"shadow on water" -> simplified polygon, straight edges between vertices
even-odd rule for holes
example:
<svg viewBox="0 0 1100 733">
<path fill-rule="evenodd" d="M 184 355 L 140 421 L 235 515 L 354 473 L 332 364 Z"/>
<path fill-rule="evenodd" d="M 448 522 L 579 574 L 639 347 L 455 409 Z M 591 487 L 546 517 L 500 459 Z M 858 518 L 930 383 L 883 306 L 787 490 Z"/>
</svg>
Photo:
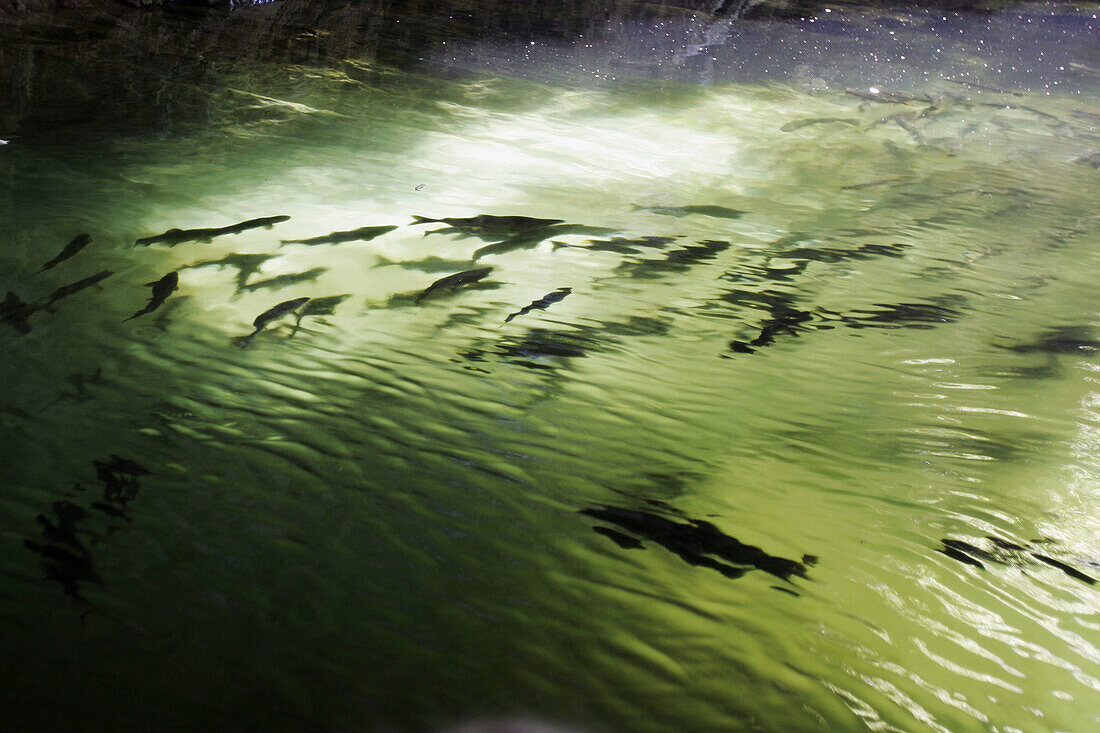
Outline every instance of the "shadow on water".
<svg viewBox="0 0 1100 733">
<path fill-rule="evenodd" d="M 89 544 L 102 542 L 104 535 L 81 525 L 92 516 L 86 509 L 71 501 L 61 500 L 50 504 L 55 518 L 40 514 L 35 518 L 42 527 L 41 535 L 42 541 L 25 540 L 23 546 L 41 556 L 47 578 L 59 582 L 66 594 L 78 600 L 84 600 L 80 588 L 81 583 L 103 584 L 95 570 Z M 149 475 L 149 471 L 135 461 L 112 455 L 108 461 L 92 461 L 97 480 L 102 483 L 103 493 L 102 500 L 92 502 L 90 508 L 114 519 L 129 521 L 127 505 L 135 499 L 140 488 L 139 477 Z M 73 488 L 73 492 L 83 491 L 78 482 Z"/>
</svg>

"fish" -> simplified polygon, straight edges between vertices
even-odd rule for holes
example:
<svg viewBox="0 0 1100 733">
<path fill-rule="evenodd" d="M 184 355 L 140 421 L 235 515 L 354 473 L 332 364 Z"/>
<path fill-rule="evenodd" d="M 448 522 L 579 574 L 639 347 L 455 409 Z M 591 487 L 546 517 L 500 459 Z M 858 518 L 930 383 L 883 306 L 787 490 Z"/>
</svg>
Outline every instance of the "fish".
<svg viewBox="0 0 1100 733">
<path fill-rule="evenodd" d="M 640 248 L 661 248 L 675 241 L 675 237 L 650 236 L 634 238 L 617 237 L 607 240 L 589 240 L 587 244 L 581 245 L 575 245 L 557 241 L 552 242 L 552 252 L 562 248 L 569 248 L 617 253 L 618 254 L 635 254 L 640 252 Z"/>
<path fill-rule="evenodd" d="M 265 262 L 276 257 L 277 255 L 241 253 L 232 253 L 216 260 L 204 260 L 184 266 L 186 269 L 212 266 L 217 267 L 231 267 L 239 271 L 236 280 L 238 294 L 244 289 L 249 277 L 258 272 Z"/>
<path fill-rule="evenodd" d="M 74 256 L 91 242 L 91 238 L 89 234 L 83 233 L 78 235 L 66 245 L 62 251 L 55 257 L 43 265 L 39 272 L 42 272 L 51 269 L 58 264 Z"/>
<path fill-rule="evenodd" d="M 838 124 L 845 124 L 859 128 L 859 120 L 844 118 L 826 117 L 824 118 L 808 118 L 789 122 L 781 126 L 780 130 L 786 132 L 795 131 L 812 125 L 833 123 Z"/>
<path fill-rule="evenodd" d="M 263 227 L 268 229 L 275 224 L 291 219 L 286 215 L 278 215 L 247 220 L 239 223 L 217 228 L 203 228 L 183 230 L 176 228 L 171 229 L 159 235 L 142 238 L 135 240 L 135 246 L 146 246 L 156 243 L 165 243 L 171 246 L 194 241 L 208 242 L 215 237 L 228 234 L 237 234 L 250 229 Z"/>
<path fill-rule="evenodd" d="M 450 260 L 434 256 L 412 261 L 395 261 L 379 256 L 377 260 L 378 266 L 394 265 L 407 270 L 415 270 L 427 273 L 454 271 L 460 268 L 469 267 L 477 263 L 473 260 Z"/>
<path fill-rule="evenodd" d="M 293 312 L 309 301 L 310 297 L 299 297 L 279 303 L 260 314 L 253 320 L 254 331 L 250 334 L 233 340 L 241 348 L 247 347 L 253 338 L 263 330 L 268 324 Z"/>
<path fill-rule="evenodd" d="M 259 103 L 250 109 L 274 108 L 287 110 L 302 114 L 314 114 L 325 116 L 346 118 L 348 116 L 333 111 L 316 108 L 303 104 L 266 96 L 243 90 L 228 88 L 232 92 L 253 98 Z"/>
<path fill-rule="evenodd" d="M 691 214 L 703 215 L 718 218 L 737 219 L 749 212 L 715 205 L 656 206 L 642 206 L 634 204 L 631 210 L 646 210 L 657 214 L 681 217 Z"/>
<path fill-rule="evenodd" d="M 865 101 L 879 103 L 906 104 L 916 102 L 935 105 L 935 102 L 932 97 L 926 94 L 918 96 L 913 96 L 897 92 L 883 91 L 871 86 L 867 91 L 852 89 L 846 89 L 845 93 Z"/>
<path fill-rule="evenodd" d="M 490 266 L 455 273 L 439 279 L 432 283 L 416 297 L 415 303 L 419 304 L 424 298 L 434 293 L 445 290 L 451 292 L 461 286 L 477 282 L 485 277 L 494 269 Z"/>
<path fill-rule="evenodd" d="M 484 256 L 502 254 L 520 249 L 530 248 L 553 236 L 573 234 L 587 234 L 596 235 L 613 233 L 619 230 L 602 227 L 568 224 L 557 224 L 527 230 L 498 242 L 491 243 L 476 250 L 472 255 L 475 261 Z"/>
<path fill-rule="evenodd" d="M 1044 332 L 1035 341 L 1005 346 L 999 343 L 994 343 L 994 347 L 1006 349 L 1019 353 L 1039 353 L 1051 355 L 1091 355 L 1100 352 L 1100 341 L 1089 338 L 1092 330 L 1087 326 L 1065 326 L 1050 329 Z"/>
<path fill-rule="evenodd" d="M 468 236 L 491 235 L 510 235 L 565 222 L 560 219 L 546 219 L 518 216 L 497 216 L 484 214 L 466 218 L 431 218 L 415 215 L 413 224 L 442 223 L 449 225 L 448 227 L 434 230 L 426 233 L 459 233 Z"/>
<path fill-rule="evenodd" d="M 24 547 L 39 554 L 48 579 L 55 580 L 61 584 L 66 594 L 77 600 L 84 600 L 79 587 L 80 582 L 102 583 L 94 568 L 90 554 L 65 548 L 50 544 L 40 544 L 25 539 L 23 543 Z"/>
<path fill-rule="evenodd" d="M 291 285 L 314 280 L 328 269 L 321 267 L 316 267 L 302 272 L 285 274 L 259 281 L 245 284 L 240 290 L 253 291 L 263 288 L 267 288 L 275 290 Z"/>
<path fill-rule="evenodd" d="M 144 284 L 144 287 L 152 287 L 152 294 L 146 306 L 125 320 L 127 321 L 152 312 L 156 310 L 169 296 L 173 292 L 178 289 L 178 272 L 174 271 L 156 281 Z"/>
<path fill-rule="evenodd" d="M 785 308 L 775 313 L 768 319 L 763 322 L 760 333 L 751 341 L 747 343 L 736 340 L 731 341 L 729 345 L 730 350 L 739 353 L 755 353 L 757 348 L 772 345 L 775 341 L 776 337 L 781 334 L 796 336 L 809 327 L 801 325 L 813 319 L 813 313 L 807 311 L 791 308 Z"/>
<path fill-rule="evenodd" d="M 29 322 L 29 317 L 38 309 L 24 302 L 15 292 L 8 291 L 5 298 L 0 304 L 0 322 L 10 325 L 19 333 L 24 335 L 30 332 L 32 328 Z"/>
<path fill-rule="evenodd" d="M 62 287 L 54 291 L 46 300 L 47 301 L 43 307 L 47 308 L 59 300 L 94 285 L 114 273 L 109 270 L 104 270 L 96 274 Z"/>
<path fill-rule="evenodd" d="M 954 78 L 943 77 L 945 81 L 967 87 L 996 93 L 1007 94 L 1018 97 L 1025 96 L 1023 92 L 1015 91 L 973 81 Z"/>
<path fill-rule="evenodd" d="M 1037 560 L 1060 570 L 1067 575 L 1092 585 L 1098 582 L 1093 578 L 1085 574 L 1066 564 L 1042 554 L 1031 551 L 1030 555 Z"/>
<path fill-rule="evenodd" d="M 1025 567 L 1033 560 L 1057 569 L 1072 578 L 1093 585 L 1097 583 L 1096 579 L 1061 561 L 1039 552 L 1030 544 L 1013 542 L 990 535 L 986 535 L 986 539 L 992 543 L 994 550 L 987 550 L 965 541 L 949 538 L 940 539 L 943 546 L 940 552 L 954 559 L 981 569 L 985 569 L 984 562 Z M 1032 543 L 1050 544 L 1050 540 L 1032 540 Z"/>
<path fill-rule="evenodd" d="M 505 319 L 506 324 L 516 317 L 527 313 L 536 309 L 545 309 L 554 303 L 559 302 L 572 292 L 571 288 L 560 288 L 534 301 L 528 305 L 509 315 Z"/>
<path fill-rule="evenodd" d="M 281 244 L 299 244 L 312 245 L 331 244 L 362 240 L 363 241 L 370 241 L 375 238 L 398 228 L 397 226 L 390 225 L 386 226 L 363 227 L 352 230 L 334 232 L 328 235 L 320 236 L 308 239 L 290 240 L 281 240 Z"/>
<path fill-rule="evenodd" d="M 678 522 L 654 513 L 605 505 L 581 509 L 580 513 L 615 525 L 665 548 L 693 566 L 711 568 L 730 578 L 742 577 L 749 569 L 755 568 L 788 582 L 792 576 L 807 578 L 807 566 L 801 562 L 771 555 L 758 547 L 745 544 L 733 537 L 722 532 L 714 525 L 704 520 L 690 519 L 686 522 Z M 626 547 L 619 538 L 611 537 L 620 547 Z M 608 536 L 607 531 L 595 530 Z"/>
<path fill-rule="evenodd" d="M 1088 154 L 1084 154 L 1073 159 L 1072 163 L 1088 165 L 1094 169 L 1100 168 L 1100 152 L 1093 152 Z"/>
<path fill-rule="evenodd" d="M 238 234 L 244 231 L 255 228 L 270 228 L 275 224 L 290 220 L 290 215 L 277 215 L 275 216 L 255 218 L 221 228 L 226 233 Z"/>
<path fill-rule="evenodd" d="M 215 228 L 192 229 L 184 230 L 173 228 L 159 235 L 135 239 L 135 246 L 146 246 L 156 243 L 164 243 L 172 246 L 193 241 L 208 242 L 214 237 L 226 233 L 223 229 Z"/>
</svg>

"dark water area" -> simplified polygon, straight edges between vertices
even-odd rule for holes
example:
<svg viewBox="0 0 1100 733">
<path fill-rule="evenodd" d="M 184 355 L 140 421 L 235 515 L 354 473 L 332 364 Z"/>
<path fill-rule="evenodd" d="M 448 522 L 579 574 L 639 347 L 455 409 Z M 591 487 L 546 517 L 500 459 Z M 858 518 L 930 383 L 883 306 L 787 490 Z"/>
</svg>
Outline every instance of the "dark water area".
<svg viewBox="0 0 1100 733">
<path fill-rule="evenodd" d="M 272 2 L 134 8 L 105 4 L 0 18 L 0 552 L 1 706 L 13 730 L 180 729 L 442 731 L 471 720 L 538 719 L 579 731 L 1086 731 L 1100 726 L 1100 365 L 1100 210 L 1100 6 L 1073 3 L 879 6 L 815 3 Z"/>
</svg>

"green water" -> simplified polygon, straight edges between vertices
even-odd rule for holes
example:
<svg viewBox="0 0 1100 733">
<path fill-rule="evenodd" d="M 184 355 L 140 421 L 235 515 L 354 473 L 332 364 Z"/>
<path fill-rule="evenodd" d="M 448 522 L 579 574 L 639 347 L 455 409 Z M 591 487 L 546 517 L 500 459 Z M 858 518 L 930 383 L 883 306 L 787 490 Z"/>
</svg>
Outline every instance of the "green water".
<svg viewBox="0 0 1100 733">
<path fill-rule="evenodd" d="M 1088 731 L 1100 724 L 1100 469 L 1098 88 L 1095 7 L 1038 6 L 986 16 L 820 12 L 819 22 L 631 16 L 557 32 L 500 33 L 481 16 L 423 36 L 398 24 L 436 26 L 444 15 L 384 6 L 301 18 L 302 5 L 281 4 L 159 18 L 173 52 L 141 66 L 119 50 L 149 31 L 125 14 L 102 16 L 75 40 L 48 23 L 8 26 L 4 41 L 23 76 L 21 119 L 0 134 L 0 287 L 33 310 L 6 309 L 0 366 L 0 618 L 3 624 L 3 707 L 19 729 L 295 729 L 427 731 L 475 717 L 531 716 L 594 731 Z M 133 244 L 172 229 L 218 228 L 270 215 L 290 219 L 198 242 Z M 416 223 L 413 216 L 460 219 L 484 214 L 560 220 L 488 233 L 459 223 Z M 284 243 L 367 227 L 392 227 L 366 242 Z M 278 303 L 313 299 L 254 334 L 253 321 Z M 425 290 L 439 278 L 490 266 L 488 275 L 452 289 Z M 147 314 L 152 283 L 175 271 L 179 287 Z M 92 243 L 43 273 L 38 270 L 82 232 Z M 109 277 L 69 295 L 57 289 L 106 270 Z M 242 54 L 241 40 L 268 32 L 280 38 Z"/>
</svg>

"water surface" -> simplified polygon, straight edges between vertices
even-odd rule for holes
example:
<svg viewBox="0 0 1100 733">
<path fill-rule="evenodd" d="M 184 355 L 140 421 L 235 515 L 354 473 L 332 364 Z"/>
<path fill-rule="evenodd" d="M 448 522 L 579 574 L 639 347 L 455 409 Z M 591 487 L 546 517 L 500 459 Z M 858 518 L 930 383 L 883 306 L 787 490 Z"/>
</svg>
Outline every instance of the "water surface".
<svg viewBox="0 0 1100 733">
<path fill-rule="evenodd" d="M 55 16 L 4 27 L 12 103 L 0 134 L 0 231 L 4 304 L 0 459 L 5 707 L 40 729 L 124 727 L 425 730 L 477 715 L 530 715 L 607 731 L 817 730 L 1088 731 L 1100 720 L 1098 321 L 1100 101 L 1095 7 L 1044 4 L 979 15 L 829 9 L 799 21 L 640 12 L 562 16 L 556 25 L 468 10 L 447 12 L 282 2 L 224 12 Z M 164 52 L 141 67 L 126 51 L 139 37 Z M 220 230 L 186 241 L 134 242 L 175 230 Z M 82 232 L 91 243 L 43 271 Z M 428 288 L 441 278 L 485 268 L 451 288 Z M 253 323 L 276 305 L 307 298 L 278 318 Z M 279 215 L 269 227 L 232 225 Z"/>
</svg>

